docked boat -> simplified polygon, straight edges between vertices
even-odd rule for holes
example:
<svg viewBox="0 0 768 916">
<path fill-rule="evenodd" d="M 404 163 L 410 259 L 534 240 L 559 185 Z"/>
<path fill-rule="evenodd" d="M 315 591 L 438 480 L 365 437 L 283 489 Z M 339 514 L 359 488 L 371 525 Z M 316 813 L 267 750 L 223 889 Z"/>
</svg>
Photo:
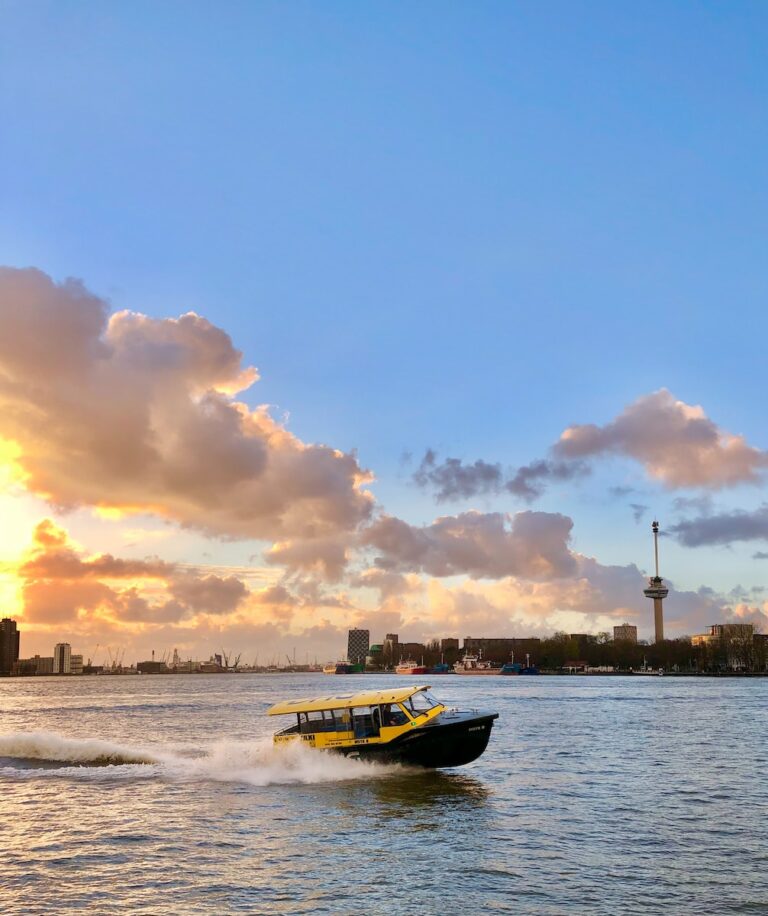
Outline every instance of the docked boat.
<svg viewBox="0 0 768 916">
<path fill-rule="evenodd" d="M 499 672 L 501 675 L 512 676 L 521 675 L 523 668 L 522 664 L 513 662 L 507 662 L 502 667 Z"/>
<path fill-rule="evenodd" d="M 537 667 L 530 662 L 530 655 L 526 653 L 526 661 L 525 665 L 514 662 L 514 654 L 511 661 L 504 664 L 499 672 L 502 675 L 512 676 L 517 675 L 537 675 L 540 673 Z"/>
<path fill-rule="evenodd" d="M 323 667 L 323 672 L 326 674 L 347 674 L 362 673 L 363 669 L 363 666 L 359 664 L 353 664 L 347 661 L 340 661 L 335 663 L 331 663 Z"/>
<path fill-rule="evenodd" d="M 268 715 L 292 715 L 297 721 L 274 734 L 274 744 L 280 745 L 298 742 L 310 747 L 342 754 L 349 757 L 386 762 L 395 762 L 431 768 L 460 766 L 475 760 L 486 749 L 497 712 L 449 709 L 431 695 L 429 686 L 413 686 L 335 696 L 299 699 L 276 704 L 268 710 Z"/>
<path fill-rule="evenodd" d="M 420 664 L 413 660 L 404 660 L 395 669 L 395 673 L 402 675 L 422 675 L 428 673 L 428 668 L 424 664 Z"/>
<path fill-rule="evenodd" d="M 432 675 L 443 674 L 447 674 L 452 673 L 452 669 L 453 670 L 449 664 L 442 662 L 429 669 L 428 673 Z"/>
<path fill-rule="evenodd" d="M 462 675 L 496 675 L 500 673 L 500 669 L 493 666 L 490 661 L 483 660 L 481 656 L 477 656 L 465 654 L 461 660 L 455 663 L 454 668 L 454 673 Z"/>
</svg>

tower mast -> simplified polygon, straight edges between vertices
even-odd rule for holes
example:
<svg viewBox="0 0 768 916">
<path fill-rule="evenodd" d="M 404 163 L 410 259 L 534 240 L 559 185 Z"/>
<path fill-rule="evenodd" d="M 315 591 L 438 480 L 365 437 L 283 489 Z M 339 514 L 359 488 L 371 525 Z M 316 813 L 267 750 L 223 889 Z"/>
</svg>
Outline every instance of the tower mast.
<svg viewBox="0 0 768 916">
<path fill-rule="evenodd" d="M 663 599 L 667 597 L 668 590 L 659 574 L 658 542 L 659 524 L 655 519 L 652 524 L 654 543 L 655 569 L 655 576 L 649 578 L 649 585 L 644 591 L 644 596 L 653 599 L 655 632 L 655 641 L 660 643 L 664 640 L 663 617 Z"/>
</svg>

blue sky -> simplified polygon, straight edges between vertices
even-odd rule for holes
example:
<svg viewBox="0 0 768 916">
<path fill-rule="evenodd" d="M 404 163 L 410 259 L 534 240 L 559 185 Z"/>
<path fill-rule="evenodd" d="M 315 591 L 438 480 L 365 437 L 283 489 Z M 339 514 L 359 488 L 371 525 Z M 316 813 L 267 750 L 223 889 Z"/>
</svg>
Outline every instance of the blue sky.
<svg viewBox="0 0 768 916">
<path fill-rule="evenodd" d="M 2 117 L 0 237 L 3 264 L 41 269 L 58 281 L 73 275 L 112 304 L 160 318 L 194 310 L 225 330 L 263 377 L 244 397 L 251 406 L 268 402 L 300 438 L 358 452 L 360 463 L 376 473 L 375 495 L 386 510 L 416 524 L 470 507 L 513 512 L 526 507 L 506 495 L 438 505 L 408 480 L 427 446 L 446 456 L 518 466 L 541 457 L 571 423 L 607 423 L 636 399 L 664 387 L 758 449 L 767 449 L 763 398 L 768 200 L 765 164 L 768 12 L 764 3 L 453 2 L 408 4 L 7 2 L 0 3 L 0 113 Z M 696 487 L 669 493 L 630 460 L 598 460 L 590 479 L 551 487 L 535 507 L 574 518 L 574 547 L 607 563 L 649 565 L 648 513 L 637 527 L 627 502 L 635 501 L 670 519 L 672 497 L 701 493 Z M 763 575 L 752 544 L 695 549 L 664 546 L 671 577 L 690 588 L 758 584 Z M 713 493 L 719 507 L 753 509 L 765 496 L 763 487 L 745 486 Z M 238 563 L 253 552 L 253 544 L 215 547 Z M 608 492 L 613 485 L 634 485 L 639 495 L 618 499 Z"/>
</svg>

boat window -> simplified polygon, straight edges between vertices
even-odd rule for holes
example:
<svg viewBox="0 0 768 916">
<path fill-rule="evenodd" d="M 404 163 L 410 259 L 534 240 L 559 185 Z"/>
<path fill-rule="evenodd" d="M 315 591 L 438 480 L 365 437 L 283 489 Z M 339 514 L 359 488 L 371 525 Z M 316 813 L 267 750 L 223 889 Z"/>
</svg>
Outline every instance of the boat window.
<svg viewBox="0 0 768 916">
<path fill-rule="evenodd" d="M 408 719 L 406 715 L 398 704 L 385 704 L 380 707 L 381 719 L 381 726 L 386 727 L 400 726 L 407 723 Z"/>
<path fill-rule="evenodd" d="M 351 731 L 352 727 L 350 713 L 350 709 L 334 709 L 326 712 L 327 716 L 332 717 L 333 721 L 333 730 L 342 732 Z"/>
<path fill-rule="evenodd" d="M 425 691 L 413 695 L 404 704 L 408 710 L 412 715 L 417 716 L 425 713 L 439 704 L 432 695 Z"/>
<path fill-rule="evenodd" d="M 314 710 L 306 712 L 299 713 L 299 731 L 304 734 L 309 734 L 327 731 L 333 731 L 336 727 L 331 711 Z"/>
<path fill-rule="evenodd" d="M 364 706 L 352 708 L 352 714 L 355 738 L 361 738 L 374 737 L 379 735 L 380 724 L 378 715 L 379 707 Z M 377 712 L 374 717 L 374 710 Z"/>
</svg>

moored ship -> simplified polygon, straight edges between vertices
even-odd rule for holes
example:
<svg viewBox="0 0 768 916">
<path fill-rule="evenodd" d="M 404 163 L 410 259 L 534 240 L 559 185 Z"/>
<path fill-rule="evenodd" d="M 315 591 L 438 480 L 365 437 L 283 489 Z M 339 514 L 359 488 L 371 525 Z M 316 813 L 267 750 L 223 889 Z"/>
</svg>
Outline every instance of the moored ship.
<svg viewBox="0 0 768 916">
<path fill-rule="evenodd" d="M 344 660 L 334 663 L 330 663 L 324 666 L 323 667 L 323 673 L 328 674 L 347 674 L 362 673 L 363 669 L 363 665 L 350 663 L 349 661 Z"/>
<path fill-rule="evenodd" d="M 429 686 L 412 686 L 337 696 L 299 699 L 276 704 L 268 710 L 268 715 L 296 715 L 296 722 L 273 735 L 276 745 L 300 742 L 307 746 L 352 757 L 385 762 L 395 762 L 431 768 L 460 766 L 475 760 L 487 747 L 494 721 L 499 714 L 491 711 L 449 709 L 431 695 Z"/>
<path fill-rule="evenodd" d="M 454 668 L 454 673 L 461 675 L 495 675 L 500 673 L 500 669 L 493 666 L 490 661 L 483 660 L 481 656 L 477 656 L 465 654 L 461 660 L 455 663 Z"/>
<path fill-rule="evenodd" d="M 424 664 L 420 664 L 413 660 L 400 661 L 400 664 L 395 667 L 395 672 L 400 675 L 422 675 L 428 673 L 428 668 Z"/>
<path fill-rule="evenodd" d="M 536 666 L 531 664 L 530 655 L 526 653 L 526 660 L 525 665 L 514 662 L 514 656 L 513 654 L 511 660 L 503 665 L 499 672 L 502 675 L 512 676 L 517 675 L 538 675 L 540 672 Z"/>
</svg>

